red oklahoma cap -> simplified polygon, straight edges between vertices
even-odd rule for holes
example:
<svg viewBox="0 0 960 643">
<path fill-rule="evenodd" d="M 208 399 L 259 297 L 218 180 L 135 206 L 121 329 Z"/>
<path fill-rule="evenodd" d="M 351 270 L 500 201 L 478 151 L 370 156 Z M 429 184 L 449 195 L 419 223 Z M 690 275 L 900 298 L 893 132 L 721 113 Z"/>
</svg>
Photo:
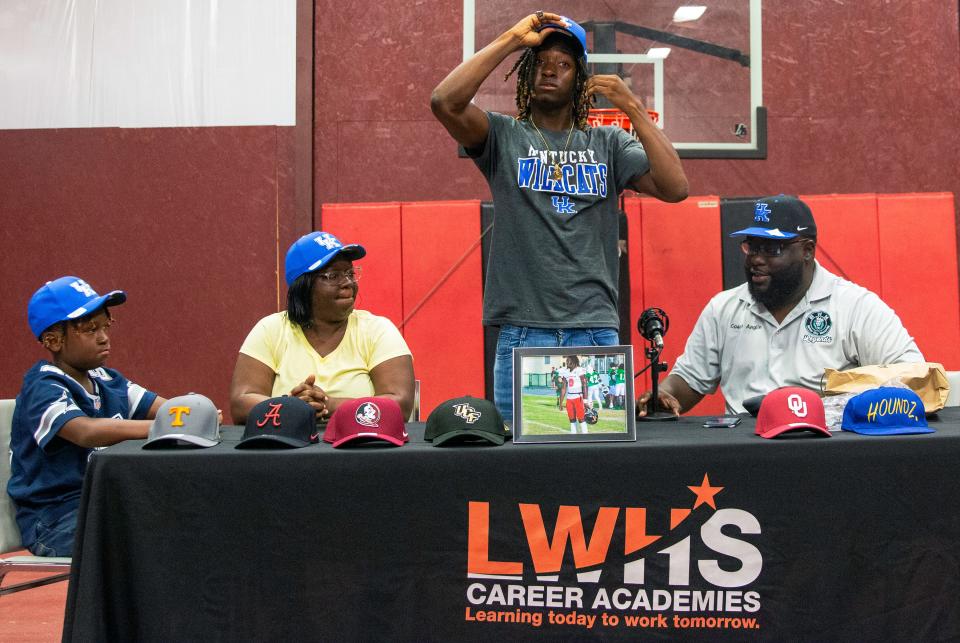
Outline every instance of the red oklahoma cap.
<svg viewBox="0 0 960 643">
<path fill-rule="evenodd" d="M 824 406 L 820 397 L 813 391 L 800 387 L 784 387 L 773 391 L 764 396 L 759 411 L 755 430 L 756 434 L 764 438 L 773 438 L 787 432 L 809 430 L 826 437 L 831 437 L 831 433 L 826 427 Z"/>
<path fill-rule="evenodd" d="M 391 399 L 379 397 L 366 397 L 352 400 L 340 405 L 331 417 L 324 435 L 324 441 L 331 443 L 334 448 L 355 440 L 383 440 L 400 447 L 409 440 L 404 424 L 402 412 L 397 402 Z"/>
</svg>

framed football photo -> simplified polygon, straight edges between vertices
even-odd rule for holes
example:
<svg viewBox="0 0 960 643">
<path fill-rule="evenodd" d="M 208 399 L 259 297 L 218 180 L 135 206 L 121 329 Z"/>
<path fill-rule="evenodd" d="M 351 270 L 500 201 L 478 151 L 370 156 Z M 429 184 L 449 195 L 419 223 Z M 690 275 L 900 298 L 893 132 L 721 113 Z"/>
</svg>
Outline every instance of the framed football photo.
<svg viewBox="0 0 960 643">
<path fill-rule="evenodd" d="M 558 347 L 534 347 L 514 349 L 514 410 L 513 439 L 515 443 L 530 443 L 612 441 L 636 441 L 633 375 L 633 360 L 632 345 L 612 346 Z"/>
</svg>

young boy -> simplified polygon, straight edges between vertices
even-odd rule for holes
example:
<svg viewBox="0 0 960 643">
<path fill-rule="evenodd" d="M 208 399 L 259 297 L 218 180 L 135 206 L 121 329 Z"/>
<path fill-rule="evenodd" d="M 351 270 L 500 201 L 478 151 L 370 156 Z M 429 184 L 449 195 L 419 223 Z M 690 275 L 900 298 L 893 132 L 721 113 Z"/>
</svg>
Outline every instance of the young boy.
<svg viewBox="0 0 960 643">
<path fill-rule="evenodd" d="M 50 361 L 40 360 L 26 373 L 13 416 L 11 440 L 11 478 L 6 489 L 16 505 L 16 517 L 24 547 L 39 556 L 71 556 L 82 484 L 87 462 L 95 448 L 108 446 L 127 439 L 146 438 L 155 412 L 165 400 L 123 377 L 118 371 L 102 367 L 110 354 L 111 307 L 124 303 L 127 294 L 117 290 L 100 297 L 83 279 L 67 275 L 47 283 L 33 295 L 27 308 L 30 330 L 50 353 Z"/>
</svg>

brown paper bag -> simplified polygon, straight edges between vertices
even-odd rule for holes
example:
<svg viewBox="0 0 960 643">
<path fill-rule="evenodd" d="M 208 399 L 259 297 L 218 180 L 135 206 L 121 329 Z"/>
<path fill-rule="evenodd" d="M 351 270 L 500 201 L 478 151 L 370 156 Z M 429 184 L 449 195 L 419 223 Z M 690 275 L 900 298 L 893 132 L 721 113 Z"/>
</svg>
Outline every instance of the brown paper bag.
<svg viewBox="0 0 960 643">
<path fill-rule="evenodd" d="M 898 379 L 916 393 L 923 401 L 926 413 L 933 413 L 944 407 L 949 394 L 950 387 L 943 364 L 926 362 L 884 365 L 867 365 L 843 371 L 825 368 L 822 383 L 825 395 L 848 393 L 857 393 L 881 386 L 893 379 Z"/>
</svg>

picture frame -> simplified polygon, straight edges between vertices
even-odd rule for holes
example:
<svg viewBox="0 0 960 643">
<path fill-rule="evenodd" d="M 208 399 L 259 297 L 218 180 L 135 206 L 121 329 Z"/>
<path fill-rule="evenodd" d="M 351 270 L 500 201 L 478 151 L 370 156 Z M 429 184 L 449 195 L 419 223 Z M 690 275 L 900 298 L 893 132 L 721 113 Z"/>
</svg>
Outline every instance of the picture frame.
<svg viewBox="0 0 960 643">
<path fill-rule="evenodd" d="M 629 345 L 610 346 L 548 347 L 531 347 L 515 348 L 513 352 L 513 398 L 514 404 L 513 443 L 534 443 L 618 441 L 636 441 L 633 347 Z M 592 420 L 589 408 L 597 413 Z"/>
</svg>

